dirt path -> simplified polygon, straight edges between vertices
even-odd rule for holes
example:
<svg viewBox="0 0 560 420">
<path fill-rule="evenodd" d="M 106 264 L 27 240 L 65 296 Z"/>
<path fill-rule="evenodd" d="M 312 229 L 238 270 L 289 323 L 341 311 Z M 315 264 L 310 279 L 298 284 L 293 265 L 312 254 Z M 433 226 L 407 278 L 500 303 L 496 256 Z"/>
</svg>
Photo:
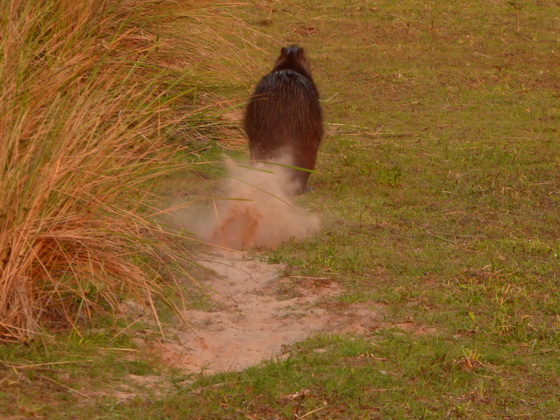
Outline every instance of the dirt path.
<svg viewBox="0 0 560 420">
<path fill-rule="evenodd" d="M 250 259 L 246 254 L 231 252 L 202 256 L 198 263 L 215 273 L 205 284 L 216 292 L 210 295 L 214 305 L 209 311 L 189 310 L 184 314 L 192 323 L 197 335 L 190 331 L 176 331 L 176 339 L 160 345 L 166 362 L 191 372 L 202 372 L 210 373 L 241 370 L 265 360 L 286 355 L 284 346 L 304 339 L 316 333 L 372 331 L 383 323 L 384 313 L 382 305 L 334 305 L 332 299 L 343 292 L 340 286 L 326 278 L 282 277 L 283 265 L 274 265 Z"/>
</svg>

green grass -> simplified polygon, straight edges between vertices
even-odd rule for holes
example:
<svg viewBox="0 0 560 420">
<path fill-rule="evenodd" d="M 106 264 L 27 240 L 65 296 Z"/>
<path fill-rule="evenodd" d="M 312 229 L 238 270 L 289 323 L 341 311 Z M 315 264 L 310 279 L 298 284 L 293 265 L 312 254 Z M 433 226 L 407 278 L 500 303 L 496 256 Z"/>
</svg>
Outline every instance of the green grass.
<svg viewBox="0 0 560 420">
<path fill-rule="evenodd" d="M 219 374 L 194 380 L 176 372 L 163 371 L 152 361 L 131 360 L 114 351 L 92 352 L 96 347 L 105 345 L 104 340 L 82 340 L 67 349 L 73 356 L 79 348 L 81 357 L 65 361 L 76 363 L 62 369 L 55 365 L 45 370 L 20 368 L 17 379 L 11 373 L 9 385 L 2 396 L 29 382 L 43 393 L 48 383 L 51 393 L 46 400 L 31 400 L 26 391 L 19 403 L 30 412 L 55 418 L 61 418 L 79 406 L 81 416 L 110 416 L 114 418 L 218 418 L 263 417 L 290 418 L 296 414 L 302 416 L 308 413 L 310 418 L 337 418 L 350 416 L 411 418 L 449 416 L 480 417 L 486 415 L 551 416 L 558 410 L 558 393 L 542 393 L 543 380 L 557 387 L 559 371 L 555 355 L 537 348 L 508 344 L 498 347 L 472 337 L 468 339 L 438 334 L 418 336 L 395 329 L 383 329 L 363 337 L 331 336 L 321 335 L 293 346 L 288 359 L 271 361 L 239 373 Z M 133 383 L 130 375 L 157 377 L 161 380 L 158 387 L 144 387 Z M 59 383 L 71 383 L 74 389 L 88 385 L 86 396 L 76 395 Z M 118 401 L 118 393 L 124 391 L 137 396 L 123 403 Z M 519 374 L 524 374 L 524 380 L 520 381 Z M 56 360 L 60 353 L 51 355 Z"/>
<path fill-rule="evenodd" d="M 132 396 L 141 395 L 143 387 L 139 386 L 134 390 L 124 385 L 127 381 L 134 383 L 130 375 L 157 375 L 161 373 L 152 359 L 147 356 L 138 357 L 132 337 L 125 334 L 117 335 L 119 329 L 103 324 L 96 331 L 84 332 L 82 336 L 72 335 L 49 344 L 37 342 L 26 345 L 14 345 L 6 346 L 1 349 L 0 375 L 3 384 L 0 396 L 4 416 L 45 416 L 51 418 L 64 418 L 69 410 L 79 410 L 81 406 L 91 401 L 103 402 L 107 408 L 117 404 L 118 400 L 115 396 L 116 392 L 126 393 Z M 136 327 L 136 335 L 145 337 L 157 335 L 158 331 L 150 331 L 145 324 Z M 121 330 L 126 325 L 120 325 Z"/>
<path fill-rule="evenodd" d="M 328 131 L 311 184 L 313 191 L 300 199 L 302 204 L 323 216 L 322 234 L 305 244 L 291 243 L 267 254 L 273 261 L 288 263 L 288 274 L 330 277 L 345 287 L 345 293 L 331 305 L 346 308 L 355 302 L 381 304 L 388 310 L 385 323 L 363 336 L 318 336 L 292 346 L 287 360 L 271 361 L 245 371 L 199 378 L 163 369 L 154 360 L 131 357 L 124 361 L 107 354 L 95 354 L 97 363 L 50 367 L 51 378 L 70 387 L 72 374 L 82 378 L 76 389 L 117 389 L 125 383 L 142 396 L 119 404 L 115 397 L 84 398 L 40 378 L 38 370 L 0 369 L 1 396 L 11 415 L 39 414 L 62 418 L 69 415 L 130 418 L 298 418 L 392 418 L 499 417 L 554 418 L 560 411 L 560 251 L 559 136 L 557 3 L 553 1 L 496 1 L 440 2 L 331 0 L 324 2 L 274 2 L 271 25 L 258 28 L 271 38 L 257 41 L 268 56 L 255 54 L 245 86 L 226 90 L 242 97 L 271 65 L 281 46 L 297 41 L 307 49 L 322 97 Z M 79 344 L 66 352 L 5 346 L 3 360 L 21 364 L 89 357 L 91 351 Z M 162 376 L 167 383 L 161 392 L 143 391 L 124 372 Z M 270 9 L 259 9 L 247 20 L 254 25 L 269 17 Z M 200 161 L 217 159 L 215 149 L 201 153 Z M 197 178 L 214 180 L 220 173 L 212 169 Z M 415 328 L 405 332 L 397 324 L 409 321 Z M 254 62 L 263 64 L 260 73 L 254 69 Z"/>
</svg>

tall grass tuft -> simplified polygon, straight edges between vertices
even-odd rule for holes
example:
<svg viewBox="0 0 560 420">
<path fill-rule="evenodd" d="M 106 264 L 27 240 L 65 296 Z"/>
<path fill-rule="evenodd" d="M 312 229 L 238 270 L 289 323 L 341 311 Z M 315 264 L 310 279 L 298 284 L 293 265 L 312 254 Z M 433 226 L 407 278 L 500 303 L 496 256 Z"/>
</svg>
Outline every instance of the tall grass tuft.
<svg viewBox="0 0 560 420">
<path fill-rule="evenodd" d="M 157 226 L 144 218 L 147 197 L 144 186 L 171 166 L 167 160 L 172 151 L 161 133 L 176 122 L 168 111 L 171 102 L 183 93 L 167 79 L 167 90 L 161 90 L 158 56 L 164 47 L 158 39 L 158 12 L 166 2 L 145 0 L 126 1 L 70 0 L 2 0 L 0 8 L 0 183 L 0 339 L 7 341 L 27 340 L 53 325 L 72 326 L 90 317 L 93 311 L 117 309 L 121 298 L 127 296 L 153 304 L 153 296 L 160 293 L 154 274 L 140 267 L 150 268 L 148 255 L 157 255 L 153 237 L 159 234 Z"/>
</svg>

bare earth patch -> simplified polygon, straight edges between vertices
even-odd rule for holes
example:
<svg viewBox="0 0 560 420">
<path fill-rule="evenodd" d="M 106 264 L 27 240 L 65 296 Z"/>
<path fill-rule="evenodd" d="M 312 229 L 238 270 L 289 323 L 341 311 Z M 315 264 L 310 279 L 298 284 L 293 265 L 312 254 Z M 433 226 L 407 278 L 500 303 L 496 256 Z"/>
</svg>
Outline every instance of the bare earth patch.
<svg viewBox="0 0 560 420">
<path fill-rule="evenodd" d="M 375 330 L 384 320 L 382 305 L 332 305 L 332 298 L 343 293 L 340 286 L 328 278 L 282 277 L 284 266 L 280 264 L 269 264 L 246 258 L 246 253 L 231 253 L 214 254 L 197 262 L 215 273 L 205 284 L 217 293 L 210 293 L 214 305 L 209 311 L 189 310 L 185 314 L 195 331 L 175 331 L 176 339 L 157 345 L 166 362 L 191 372 L 211 373 L 241 370 L 265 360 L 282 356 L 284 346 L 304 339 L 319 332 L 363 332 Z"/>
</svg>

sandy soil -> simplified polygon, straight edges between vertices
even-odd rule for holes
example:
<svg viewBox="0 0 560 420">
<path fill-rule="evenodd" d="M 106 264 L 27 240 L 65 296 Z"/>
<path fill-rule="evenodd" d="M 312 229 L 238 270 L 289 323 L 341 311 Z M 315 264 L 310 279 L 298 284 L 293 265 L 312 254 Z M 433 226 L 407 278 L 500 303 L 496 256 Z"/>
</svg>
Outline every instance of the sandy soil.
<svg viewBox="0 0 560 420">
<path fill-rule="evenodd" d="M 159 345 L 158 350 L 166 362 L 191 372 L 213 373 L 227 371 L 238 371 L 268 359 L 286 356 L 285 345 L 300 341 L 319 332 L 365 332 L 374 330 L 384 322 L 383 306 L 335 305 L 332 298 L 342 293 L 342 289 L 334 282 L 326 278 L 283 277 L 284 265 L 270 264 L 249 259 L 245 253 L 236 252 L 205 255 L 198 263 L 213 273 L 204 285 L 216 292 L 211 294 L 213 306 L 207 311 L 189 310 L 185 314 L 196 331 L 175 331 L 175 338 Z"/>
</svg>

